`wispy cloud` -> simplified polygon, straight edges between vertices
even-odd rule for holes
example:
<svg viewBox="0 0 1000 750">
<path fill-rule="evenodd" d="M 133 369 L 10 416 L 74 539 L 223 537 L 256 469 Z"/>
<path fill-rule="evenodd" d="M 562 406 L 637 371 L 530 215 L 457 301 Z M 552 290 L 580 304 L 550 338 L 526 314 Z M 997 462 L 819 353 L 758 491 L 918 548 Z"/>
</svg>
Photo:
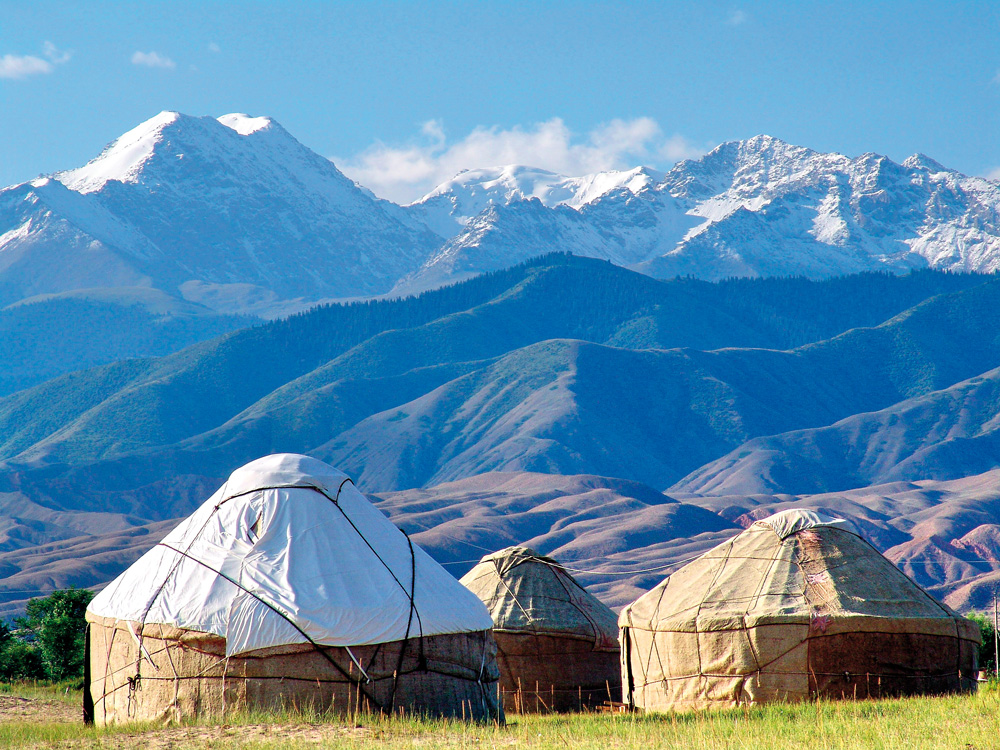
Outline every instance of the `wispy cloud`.
<svg viewBox="0 0 1000 750">
<path fill-rule="evenodd" d="M 57 65 L 66 63 L 72 58 L 72 51 L 58 49 L 51 41 L 45 41 L 43 45 L 43 53 L 50 62 Z"/>
<path fill-rule="evenodd" d="M 136 51 L 131 58 L 132 64 L 156 68 L 168 69 L 172 69 L 176 67 L 176 63 L 169 57 L 162 55 L 155 51 L 146 52 Z"/>
<path fill-rule="evenodd" d="M 715 144 L 704 144 L 699 146 L 680 134 L 675 134 L 664 141 L 658 150 L 658 154 L 667 162 L 672 163 L 701 156 L 708 152 Z"/>
<path fill-rule="evenodd" d="M 640 163 L 657 165 L 699 155 L 706 151 L 679 135 L 665 136 L 659 124 L 649 116 L 628 120 L 614 119 L 582 135 L 574 134 L 559 117 L 529 126 L 477 128 L 458 141 L 449 141 L 441 122 L 434 119 L 424 123 L 419 134 L 407 144 L 399 146 L 378 142 L 351 158 L 335 160 L 339 167 L 350 177 L 382 197 L 401 202 L 415 200 L 464 169 L 516 164 L 528 165 L 571 176 L 635 166 Z"/>
<path fill-rule="evenodd" d="M 733 9 L 727 17 L 726 24 L 733 26 L 739 26 L 745 24 L 750 18 L 749 14 L 744 9 Z"/>
<path fill-rule="evenodd" d="M 1000 181 L 1000 167 L 997 167 L 986 172 L 984 176 L 990 180 L 996 181 Z"/>
<path fill-rule="evenodd" d="M 208 45 L 208 50 L 213 53 L 221 53 L 221 48 L 217 43 L 213 42 Z"/>
<path fill-rule="evenodd" d="M 72 52 L 59 50 L 53 43 L 46 41 L 43 45 L 43 56 L 8 54 L 0 56 L 0 78 L 13 79 L 20 79 L 35 75 L 52 73 L 56 66 L 68 62 L 72 56 Z"/>
<path fill-rule="evenodd" d="M 998 69 L 990 81 L 994 84 L 1000 85 L 1000 69 Z"/>
</svg>

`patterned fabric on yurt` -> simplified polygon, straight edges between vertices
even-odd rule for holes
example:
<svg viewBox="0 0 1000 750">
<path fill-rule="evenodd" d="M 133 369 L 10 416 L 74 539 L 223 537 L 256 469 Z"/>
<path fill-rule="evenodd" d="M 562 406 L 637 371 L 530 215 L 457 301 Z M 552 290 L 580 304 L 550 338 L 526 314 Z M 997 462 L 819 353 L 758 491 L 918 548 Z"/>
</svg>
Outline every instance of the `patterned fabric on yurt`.
<svg viewBox="0 0 1000 750">
<path fill-rule="evenodd" d="M 848 522 L 801 510 L 789 510 L 752 524 L 750 528 L 686 565 L 623 610 L 620 616 L 624 700 L 646 710 L 682 710 L 817 697 L 872 697 L 974 690 L 980 637 L 977 626 L 936 600 L 870 545 Z"/>
</svg>

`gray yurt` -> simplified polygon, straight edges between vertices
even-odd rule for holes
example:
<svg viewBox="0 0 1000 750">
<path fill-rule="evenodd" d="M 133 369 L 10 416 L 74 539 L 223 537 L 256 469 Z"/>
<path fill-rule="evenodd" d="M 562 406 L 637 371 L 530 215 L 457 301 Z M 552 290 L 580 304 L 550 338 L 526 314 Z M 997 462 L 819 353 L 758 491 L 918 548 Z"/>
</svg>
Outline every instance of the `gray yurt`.
<svg viewBox="0 0 1000 750">
<path fill-rule="evenodd" d="M 501 693 L 505 710 L 517 712 L 573 711 L 594 707 L 611 699 L 619 701 L 621 692 L 617 618 L 611 610 L 588 592 L 556 561 L 523 547 L 510 547 L 485 557 L 460 581 L 485 603 L 492 617 L 500 672 Z"/>
<path fill-rule="evenodd" d="M 95 597 L 88 607 L 84 710 L 89 720 L 101 725 L 128 721 L 179 720 L 243 710 L 295 707 L 342 713 L 376 711 L 500 721 L 498 670 L 489 614 L 482 603 L 390 522 L 340 471 L 307 456 L 279 453 L 238 468 L 212 497 Z"/>
<path fill-rule="evenodd" d="M 863 539 L 849 522 L 804 510 L 787 510 L 762 520 L 682 568 L 623 610 L 620 617 L 625 702 L 646 710 L 687 710 L 776 701 L 795 701 L 818 697 L 857 698 L 970 691 L 974 689 L 980 636 L 977 626 L 936 600 Z"/>
</svg>

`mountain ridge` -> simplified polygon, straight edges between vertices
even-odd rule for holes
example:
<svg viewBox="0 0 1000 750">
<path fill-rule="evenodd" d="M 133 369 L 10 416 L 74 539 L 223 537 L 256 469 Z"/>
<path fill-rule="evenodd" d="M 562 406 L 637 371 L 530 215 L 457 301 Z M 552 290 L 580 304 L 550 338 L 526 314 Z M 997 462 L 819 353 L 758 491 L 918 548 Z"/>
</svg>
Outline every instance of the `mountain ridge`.
<svg viewBox="0 0 1000 750">
<path fill-rule="evenodd" d="M 850 157 L 816 152 L 765 135 L 724 143 L 702 157 L 679 162 L 664 174 L 643 166 L 573 177 L 517 165 L 466 170 L 405 207 L 381 200 L 343 175 L 333 163 L 306 148 L 271 118 L 239 114 L 197 118 L 167 110 L 123 134 L 87 165 L 0 190 L 0 305 L 31 297 L 86 289 L 146 286 L 225 314 L 277 317 L 325 300 L 416 293 L 557 250 L 600 258 L 661 278 L 689 274 L 712 281 L 731 276 L 803 275 L 817 279 L 869 270 L 900 272 L 922 267 L 987 272 L 1000 268 L 1000 185 L 959 174 L 918 153 L 898 164 L 876 153 Z"/>
</svg>

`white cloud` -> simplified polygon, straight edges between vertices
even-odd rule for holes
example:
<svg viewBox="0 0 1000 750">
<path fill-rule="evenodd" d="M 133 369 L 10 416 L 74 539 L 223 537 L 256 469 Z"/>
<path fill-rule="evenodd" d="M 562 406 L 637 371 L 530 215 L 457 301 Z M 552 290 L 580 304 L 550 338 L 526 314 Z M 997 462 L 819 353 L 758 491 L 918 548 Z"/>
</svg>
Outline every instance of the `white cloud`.
<svg viewBox="0 0 1000 750">
<path fill-rule="evenodd" d="M 157 68 L 170 69 L 176 68 L 176 64 L 173 60 L 154 51 L 146 52 L 137 51 L 132 55 L 131 64 Z"/>
<path fill-rule="evenodd" d="M 222 48 L 216 43 L 213 42 L 208 45 L 208 50 L 213 53 L 220 53 Z"/>
<path fill-rule="evenodd" d="M 734 9 L 729 14 L 726 21 L 728 25 L 735 26 L 743 25 L 745 23 L 749 20 L 749 15 L 745 10 L 739 9 Z"/>
<path fill-rule="evenodd" d="M 46 59 L 32 55 L 23 55 L 9 54 L 0 56 L 0 78 L 19 79 L 35 75 L 53 73 L 55 65 L 60 65 L 69 61 L 72 56 L 72 52 L 59 50 L 52 42 L 46 41 L 43 45 L 43 53 Z"/>
<path fill-rule="evenodd" d="M 1000 181 L 1000 166 L 995 168 L 987 171 L 984 176 L 990 180 L 996 181 Z"/>
<path fill-rule="evenodd" d="M 419 136 L 406 145 L 396 146 L 378 142 L 351 158 L 335 160 L 344 173 L 382 197 L 402 203 L 415 200 L 464 169 L 517 164 L 529 165 L 572 176 L 651 163 L 655 166 L 702 154 L 707 150 L 696 146 L 680 135 L 665 137 L 658 123 L 648 116 L 630 120 L 614 119 L 581 136 L 572 132 L 559 117 L 529 126 L 516 126 L 510 129 L 478 127 L 459 141 L 449 142 L 441 122 L 432 119 L 422 125 Z"/>
<path fill-rule="evenodd" d="M 55 67 L 49 62 L 41 58 L 29 55 L 24 56 L 9 54 L 0 57 L 0 78 L 19 79 L 34 75 L 51 73 Z"/>
</svg>

